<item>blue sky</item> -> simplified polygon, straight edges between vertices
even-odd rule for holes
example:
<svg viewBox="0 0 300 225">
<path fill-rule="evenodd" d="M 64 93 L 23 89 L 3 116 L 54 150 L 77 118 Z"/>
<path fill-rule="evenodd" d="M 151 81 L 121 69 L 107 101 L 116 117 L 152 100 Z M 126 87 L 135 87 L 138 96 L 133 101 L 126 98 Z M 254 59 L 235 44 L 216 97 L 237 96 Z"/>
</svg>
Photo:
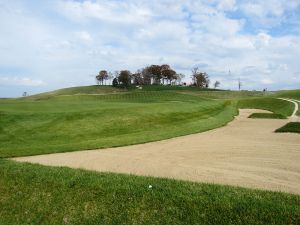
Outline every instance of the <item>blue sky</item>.
<svg viewBox="0 0 300 225">
<path fill-rule="evenodd" d="M 72 0 L 22 0 L 6 1 L 0 0 L 0 97 L 17 97 L 26 91 L 30 94 L 65 87 L 95 84 L 94 76 L 102 69 L 111 71 L 128 69 L 133 72 L 147 65 L 167 63 L 179 72 L 184 73 L 188 81 L 193 67 L 197 66 L 208 73 L 212 82 L 219 80 L 223 89 L 237 89 L 237 81 L 239 77 L 243 84 L 243 89 L 258 90 L 265 88 L 271 90 L 300 88 L 300 0 L 271 0 L 259 1 L 213 0 L 209 1 L 179 0 L 123 0 L 76 1 Z"/>
</svg>

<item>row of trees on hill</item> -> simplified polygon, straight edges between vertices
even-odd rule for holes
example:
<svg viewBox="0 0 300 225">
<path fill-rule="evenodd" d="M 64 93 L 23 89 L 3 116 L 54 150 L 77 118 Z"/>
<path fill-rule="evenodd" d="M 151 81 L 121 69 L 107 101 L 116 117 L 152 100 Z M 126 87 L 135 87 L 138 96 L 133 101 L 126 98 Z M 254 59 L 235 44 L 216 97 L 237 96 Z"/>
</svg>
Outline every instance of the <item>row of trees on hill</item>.
<svg viewBox="0 0 300 225">
<path fill-rule="evenodd" d="M 114 86 L 128 86 L 132 84 L 135 85 L 151 85 L 155 84 L 158 85 L 162 84 L 165 85 L 180 84 L 182 80 L 185 76 L 184 74 L 178 73 L 167 64 L 161 65 L 152 65 L 136 71 L 135 73 L 131 73 L 129 70 L 115 71 L 114 74 L 105 70 L 101 70 L 97 76 L 96 75 L 96 80 L 99 85 L 103 85 L 107 83 L 105 81 L 113 79 L 112 84 Z M 198 67 L 192 68 L 192 75 L 193 85 L 199 87 L 208 87 L 210 82 L 208 74 L 200 71 Z M 218 81 L 214 85 L 216 89 L 220 84 Z"/>
</svg>

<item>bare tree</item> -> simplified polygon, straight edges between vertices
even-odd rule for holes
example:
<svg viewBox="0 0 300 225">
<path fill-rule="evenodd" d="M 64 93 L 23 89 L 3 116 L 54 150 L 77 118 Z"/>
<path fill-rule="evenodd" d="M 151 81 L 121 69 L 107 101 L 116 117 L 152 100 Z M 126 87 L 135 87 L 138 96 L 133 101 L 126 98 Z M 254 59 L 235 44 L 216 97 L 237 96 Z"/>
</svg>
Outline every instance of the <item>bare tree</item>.
<svg viewBox="0 0 300 225">
<path fill-rule="evenodd" d="M 197 86 L 198 87 L 208 87 L 209 85 L 210 80 L 209 79 L 208 74 L 205 72 L 200 72 L 198 67 L 196 67 L 192 69 L 192 74 L 193 84 Z"/>
<path fill-rule="evenodd" d="M 193 67 L 195 68 L 192 68 L 191 72 L 192 70 L 192 77 L 191 75 L 192 79 L 193 84 L 197 85 L 196 84 L 196 77 L 199 72 L 199 68 L 197 67 Z"/>
<path fill-rule="evenodd" d="M 220 86 L 220 82 L 219 81 L 215 81 L 214 86 L 215 89 Z"/>
<path fill-rule="evenodd" d="M 185 76 L 184 74 L 180 73 L 176 75 L 177 79 L 176 79 L 179 84 L 181 84 L 182 80 Z"/>
</svg>

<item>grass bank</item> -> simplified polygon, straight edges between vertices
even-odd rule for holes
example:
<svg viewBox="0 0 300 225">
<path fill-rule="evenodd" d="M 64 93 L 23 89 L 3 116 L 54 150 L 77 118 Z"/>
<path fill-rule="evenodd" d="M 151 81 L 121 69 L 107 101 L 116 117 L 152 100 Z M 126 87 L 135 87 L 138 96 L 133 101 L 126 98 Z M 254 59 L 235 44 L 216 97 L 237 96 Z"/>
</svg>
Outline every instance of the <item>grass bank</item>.
<svg viewBox="0 0 300 225">
<path fill-rule="evenodd" d="M 149 224 L 221 224 L 300 224 L 300 196 L 288 194 L 217 185 L 202 184 L 155 178 L 92 172 L 63 168 L 58 168 L 12 162 L 0 159 L 0 224 L 4 225 L 13 224 Z"/>
<path fill-rule="evenodd" d="M 239 108 L 250 108 L 267 110 L 272 112 L 276 114 L 279 114 L 286 117 L 290 116 L 293 112 L 294 108 L 294 104 L 291 103 L 287 101 L 279 99 L 269 97 L 265 97 L 263 98 L 248 98 L 239 100 L 238 105 Z"/>
<path fill-rule="evenodd" d="M 287 117 L 280 114 L 272 113 L 254 113 L 250 115 L 249 118 L 268 119 L 286 119 Z"/>
<path fill-rule="evenodd" d="M 103 148 L 141 143 L 169 138 L 203 131 L 219 127 L 232 120 L 237 111 L 235 102 L 224 100 L 212 100 L 170 91 L 147 91 L 143 92 L 129 92 L 117 94 L 95 95 L 75 95 L 69 96 L 61 95 L 48 97 L 42 96 L 0 101 L 0 157 L 8 157 L 41 154 L 89 149 Z"/>
</svg>

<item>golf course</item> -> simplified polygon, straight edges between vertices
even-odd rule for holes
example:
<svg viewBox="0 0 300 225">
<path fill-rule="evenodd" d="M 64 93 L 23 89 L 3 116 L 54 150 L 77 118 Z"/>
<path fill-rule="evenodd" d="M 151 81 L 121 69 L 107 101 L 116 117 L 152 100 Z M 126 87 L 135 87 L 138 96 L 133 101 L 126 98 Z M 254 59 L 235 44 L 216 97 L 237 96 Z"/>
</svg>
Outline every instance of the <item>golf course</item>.
<svg viewBox="0 0 300 225">
<path fill-rule="evenodd" d="M 299 108 L 300 90 L 268 92 L 250 91 L 232 91 L 184 86 L 144 85 L 142 89 L 132 86 L 128 88 L 95 85 L 67 88 L 20 98 L 0 99 L 0 224 L 300 224 L 300 113 Z"/>
</svg>

